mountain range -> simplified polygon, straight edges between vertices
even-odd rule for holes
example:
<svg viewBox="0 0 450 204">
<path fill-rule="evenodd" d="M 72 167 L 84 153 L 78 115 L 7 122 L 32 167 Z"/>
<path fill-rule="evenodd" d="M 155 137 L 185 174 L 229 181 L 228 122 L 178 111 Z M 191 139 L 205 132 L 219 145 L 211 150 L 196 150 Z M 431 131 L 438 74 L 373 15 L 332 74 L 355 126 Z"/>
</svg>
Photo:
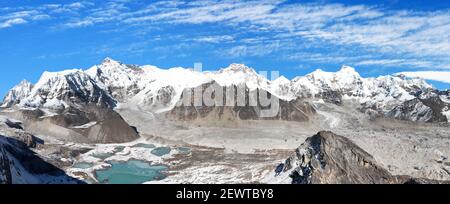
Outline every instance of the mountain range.
<svg viewBox="0 0 450 204">
<path fill-rule="evenodd" d="M 85 70 L 76 69 L 57 72 L 44 72 L 36 85 L 24 80 L 8 92 L 1 105 L 4 108 L 16 106 L 22 108 L 37 108 L 46 109 L 48 114 L 57 113 L 75 107 L 95 106 L 104 109 L 112 109 L 122 106 L 131 107 L 158 113 L 167 112 L 173 110 L 182 97 L 183 91 L 214 82 L 223 87 L 245 85 L 248 91 L 260 90 L 265 91 L 285 102 L 297 100 L 317 100 L 338 105 L 351 101 L 359 104 L 355 108 L 371 117 L 388 117 L 403 120 L 427 122 L 448 122 L 450 118 L 450 91 L 441 91 L 434 88 L 424 80 L 417 78 L 407 78 L 402 75 L 382 76 L 375 78 L 363 78 L 352 67 L 344 66 L 337 72 L 328 72 L 317 70 L 304 76 L 299 76 L 289 80 L 282 76 L 273 80 L 268 79 L 254 70 L 242 64 L 232 64 L 228 67 L 215 72 L 201 72 L 183 68 L 160 69 L 154 66 L 127 65 L 107 57 L 102 63 Z"/>
</svg>

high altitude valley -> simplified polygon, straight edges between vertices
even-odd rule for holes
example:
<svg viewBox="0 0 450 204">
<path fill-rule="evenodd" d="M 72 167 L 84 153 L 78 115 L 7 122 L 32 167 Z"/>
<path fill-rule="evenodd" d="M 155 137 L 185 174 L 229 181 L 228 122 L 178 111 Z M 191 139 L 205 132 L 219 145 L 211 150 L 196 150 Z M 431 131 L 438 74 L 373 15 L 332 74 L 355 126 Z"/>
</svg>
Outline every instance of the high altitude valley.
<svg viewBox="0 0 450 204">
<path fill-rule="evenodd" d="M 401 74 L 374 78 L 363 78 L 352 67 L 344 66 L 338 72 L 327 72 L 320 70 L 289 80 L 284 77 L 270 80 L 243 64 L 234 64 L 215 72 L 204 72 L 181 68 L 161 69 L 154 66 L 129 65 L 107 58 L 100 64 L 84 70 L 80 69 L 43 73 L 38 82 L 33 84 L 25 80 L 10 90 L 1 104 L 0 115 L 0 183 L 412 183 L 444 183 L 450 180 L 450 92 L 436 89 L 422 79 L 405 77 Z M 276 105 L 263 103 L 261 94 L 276 100 L 277 113 L 264 118 L 261 112 Z M 196 103 L 196 90 L 201 90 L 199 96 L 212 95 L 215 102 L 230 102 L 225 105 Z M 231 93 L 222 98 L 218 98 L 220 93 Z M 211 86 L 215 87 L 212 94 L 207 92 Z M 233 97 L 244 98 L 241 104 Z"/>
</svg>

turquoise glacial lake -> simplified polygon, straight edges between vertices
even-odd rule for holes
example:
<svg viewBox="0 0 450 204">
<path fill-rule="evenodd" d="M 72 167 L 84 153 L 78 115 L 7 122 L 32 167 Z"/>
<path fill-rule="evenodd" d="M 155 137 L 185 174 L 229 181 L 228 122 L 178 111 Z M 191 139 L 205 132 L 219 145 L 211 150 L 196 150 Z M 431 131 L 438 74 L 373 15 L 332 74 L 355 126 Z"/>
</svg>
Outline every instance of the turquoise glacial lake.
<svg viewBox="0 0 450 204">
<path fill-rule="evenodd" d="M 125 162 L 113 161 L 109 162 L 112 166 L 108 169 L 96 171 L 96 177 L 99 182 L 103 184 L 141 184 L 148 181 L 161 180 L 167 177 L 161 172 L 169 169 L 165 166 L 159 165 L 151 165 L 147 162 L 136 160 L 132 160 Z"/>
<path fill-rule="evenodd" d="M 191 152 L 191 149 L 186 147 L 178 147 L 177 149 L 180 153 L 185 154 L 187 154 Z"/>
<path fill-rule="evenodd" d="M 171 148 L 169 147 L 159 147 L 154 149 L 150 152 L 153 154 L 157 156 L 161 156 L 169 154 L 171 152 Z"/>
<path fill-rule="evenodd" d="M 143 148 L 152 149 L 156 147 L 156 146 L 152 144 L 143 143 L 139 143 L 133 146 L 134 147 Z"/>
<path fill-rule="evenodd" d="M 94 153 L 92 156 L 96 158 L 104 160 L 114 155 L 113 153 Z"/>
</svg>

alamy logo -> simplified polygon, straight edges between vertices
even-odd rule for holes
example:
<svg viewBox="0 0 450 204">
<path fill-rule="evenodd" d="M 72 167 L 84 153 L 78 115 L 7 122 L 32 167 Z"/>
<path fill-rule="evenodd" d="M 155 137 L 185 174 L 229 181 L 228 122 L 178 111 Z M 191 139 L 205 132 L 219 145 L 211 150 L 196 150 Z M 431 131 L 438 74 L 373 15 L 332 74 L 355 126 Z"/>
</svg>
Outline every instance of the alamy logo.
<svg viewBox="0 0 450 204">
<path fill-rule="evenodd" d="M 279 98 L 273 95 L 267 91 L 260 88 L 249 89 L 244 81 L 244 83 L 224 87 L 214 81 L 201 86 L 185 89 L 182 94 L 182 100 L 176 106 L 217 107 L 225 106 L 232 107 L 250 107 L 254 109 L 258 116 L 263 118 L 272 117 L 276 117 L 280 111 L 280 103 Z M 194 71 L 198 72 L 202 72 L 202 63 L 194 63 Z M 279 71 L 271 71 L 271 79 L 276 79 L 279 75 Z M 268 71 L 260 71 L 259 75 L 268 79 L 267 75 Z"/>
</svg>

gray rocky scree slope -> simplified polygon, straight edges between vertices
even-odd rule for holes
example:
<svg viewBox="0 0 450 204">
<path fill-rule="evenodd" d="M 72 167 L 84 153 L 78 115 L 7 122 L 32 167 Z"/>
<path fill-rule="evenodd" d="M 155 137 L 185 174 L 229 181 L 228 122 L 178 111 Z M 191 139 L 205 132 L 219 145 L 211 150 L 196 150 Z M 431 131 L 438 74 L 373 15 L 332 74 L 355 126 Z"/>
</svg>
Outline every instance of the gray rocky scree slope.
<svg viewBox="0 0 450 204">
<path fill-rule="evenodd" d="M 368 153 L 359 147 L 350 140 L 346 138 L 327 131 L 322 131 L 306 140 L 300 147 L 296 149 L 295 154 L 290 157 L 276 169 L 278 176 L 289 176 L 292 184 L 391 184 L 414 183 L 449 183 L 449 181 L 436 181 L 418 178 L 414 178 L 407 176 L 397 176 L 393 175 L 376 162 L 374 158 Z"/>
</svg>

